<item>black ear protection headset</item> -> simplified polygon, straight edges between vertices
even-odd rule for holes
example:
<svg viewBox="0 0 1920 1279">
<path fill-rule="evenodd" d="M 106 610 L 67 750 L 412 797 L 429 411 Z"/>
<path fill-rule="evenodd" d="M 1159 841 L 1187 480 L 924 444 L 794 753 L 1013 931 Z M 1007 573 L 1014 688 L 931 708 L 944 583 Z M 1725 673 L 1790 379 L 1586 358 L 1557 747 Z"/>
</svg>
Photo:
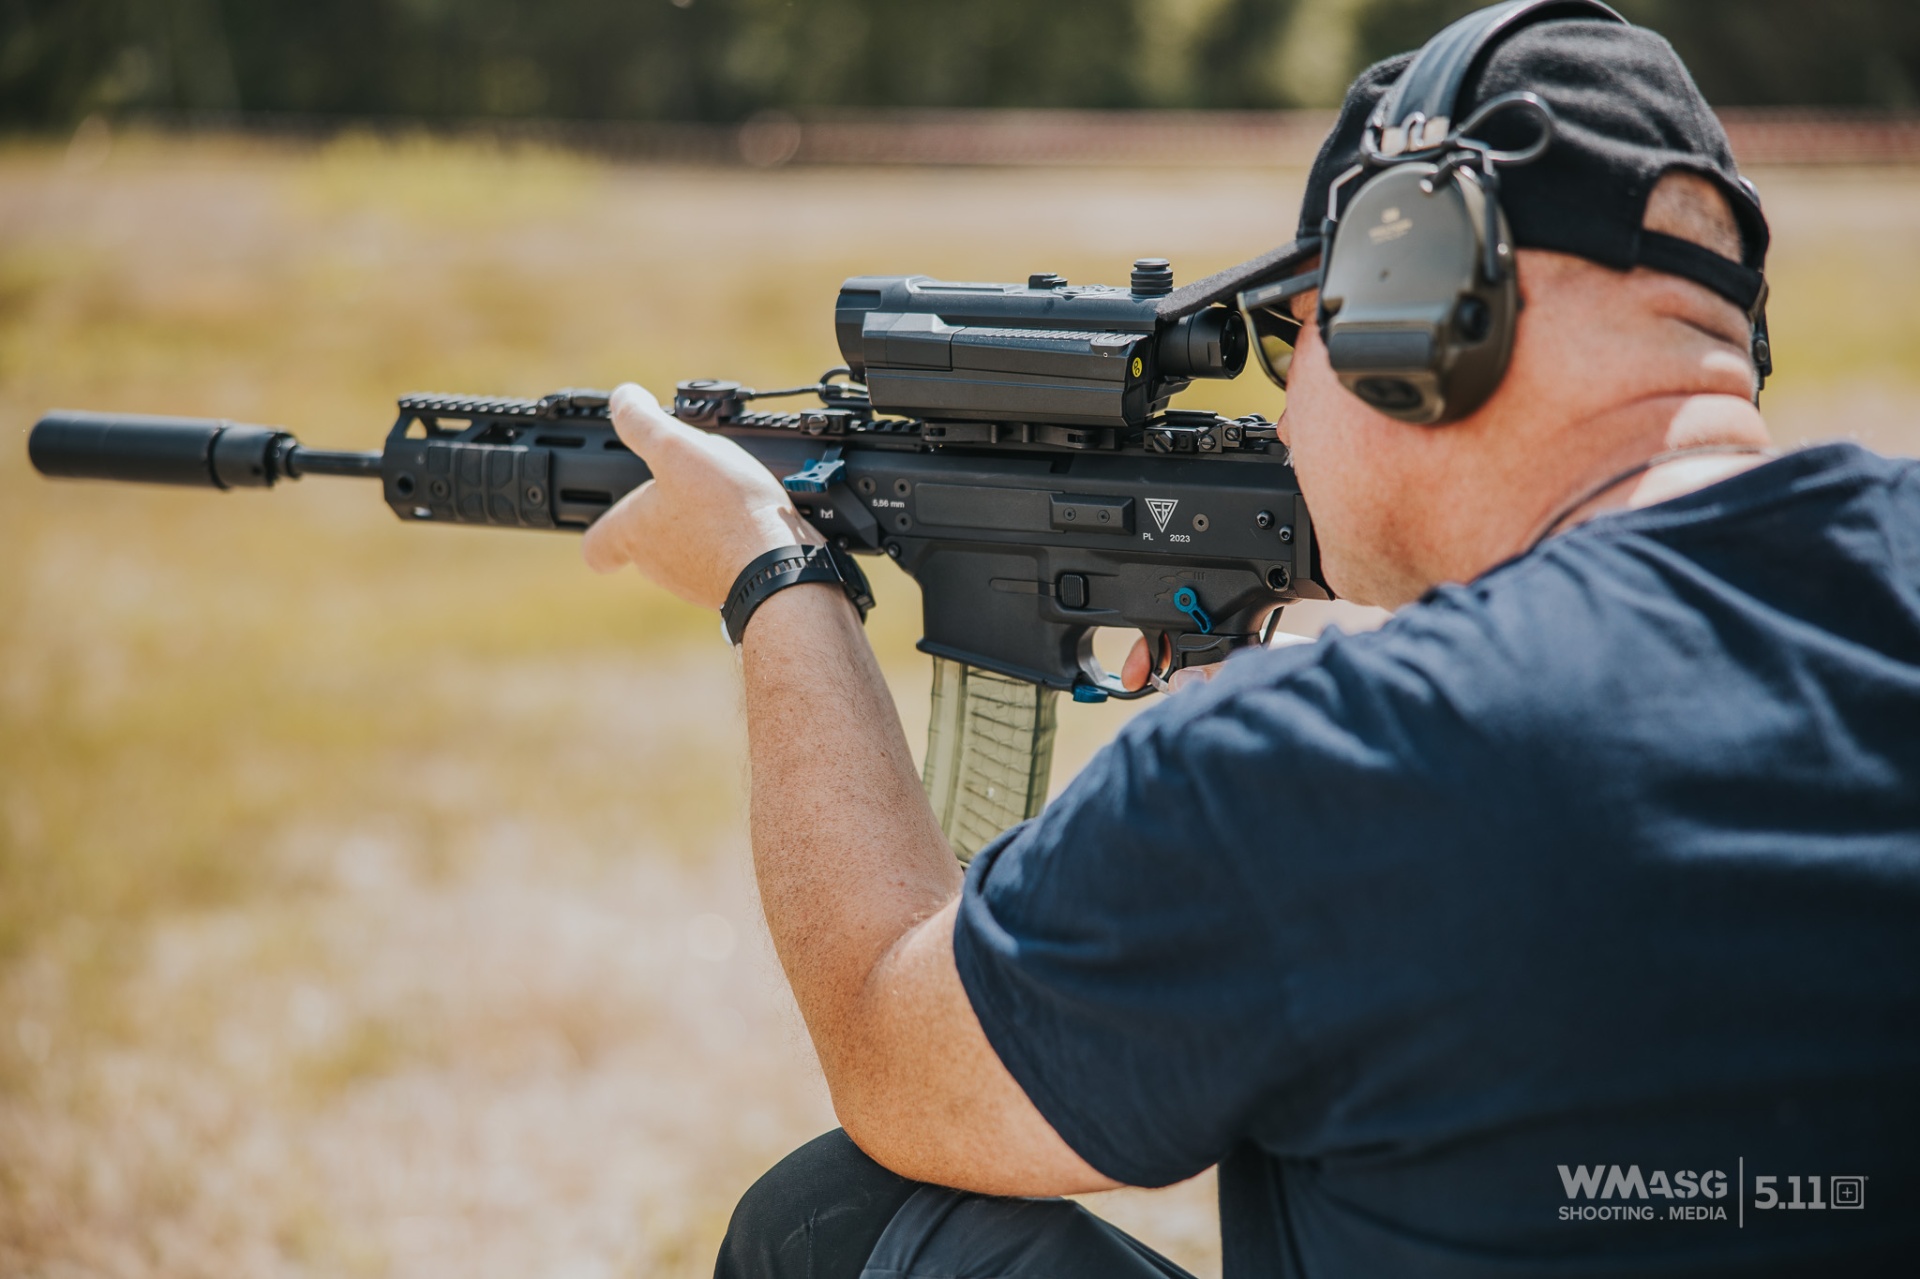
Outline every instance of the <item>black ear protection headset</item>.
<svg viewBox="0 0 1920 1279">
<path fill-rule="evenodd" d="M 1552 145 L 1555 123 L 1551 108 L 1532 93 L 1506 93 L 1484 103 L 1463 122 L 1455 118 L 1463 86 L 1502 40 L 1535 21 L 1573 18 L 1626 21 L 1599 0 L 1513 0 L 1475 12 L 1445 29 L 1424 46 L 1372 114 L 1360 142 L 1361 162 L 1333 181 L 1321 237 L 1321 269 L 1239 295 L 1254 352 L 1270 377 L 1284 387 L 1299 326 L 1290 313 L 1291 298 L 1319 288 L 1317 323 L 1333 369 L 1346 388 L 1379 412 L 1410 423 L 1440 425 L 1468 416 L 1495 392 L 1509 365 L 1520 305 L 1511 232 L 1500 204 L 1499 168 L 1532 163 Z M 1772 371 L 1764 314 L 1766 283 L 1761 273 L 1685 240 L 1642 230 L 1639 263 L 1699 282 L 1746 309 L 1753 325 L 1753 352 L 1762 380 Z M 1525 112 L 1538 128 L 1535 140 L 1521 151 L 1497 151 L 1473 135 L 1493 117 L 1505 112 Z M 1357 181 L 1361 184 L 1342 206 L 1342 192 Z"/>
</svg>

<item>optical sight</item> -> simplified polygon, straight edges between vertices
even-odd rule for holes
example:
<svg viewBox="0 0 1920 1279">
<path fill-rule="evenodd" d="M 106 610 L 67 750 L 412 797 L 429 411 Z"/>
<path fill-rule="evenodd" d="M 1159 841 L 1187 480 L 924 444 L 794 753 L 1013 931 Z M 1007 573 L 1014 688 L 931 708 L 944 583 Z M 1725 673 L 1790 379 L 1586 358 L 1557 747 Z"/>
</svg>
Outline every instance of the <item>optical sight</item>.
<svg viewBox="0 0 1920 1279">
<path fill-rule="evenodd" d="M 1043 422 L 1067 427 L 1137 429 L 1196 378 L 1230 379 L 1243 369 L 1247 353 L 1244 326 L 1227 307 L 1213 307 L 1171 322 L 1160 319 L 1155 307 L 1172 288 L 1172 272 L 1162 258 L 1137 261 L 1130 287 L 1070 284 L 1057 274 L 1036 274 L 1025 284 L 943 282 L 923 276 L 861 276 L 844 282 L 836 304 L 836 333 L 844 361 L 869 390 L 873 410 L 929 422 Z"/>
</svg>

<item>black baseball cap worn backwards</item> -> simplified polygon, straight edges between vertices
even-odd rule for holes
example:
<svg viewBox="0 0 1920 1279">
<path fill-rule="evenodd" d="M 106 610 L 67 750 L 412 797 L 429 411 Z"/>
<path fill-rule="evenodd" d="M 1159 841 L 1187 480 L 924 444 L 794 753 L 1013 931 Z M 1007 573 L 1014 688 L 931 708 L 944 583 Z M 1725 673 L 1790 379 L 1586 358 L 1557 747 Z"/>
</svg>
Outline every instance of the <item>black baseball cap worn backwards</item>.
<svg viewBox="0 0 1920 1279">
<path fill-rule="evenodd" d="M 1516 246 L 1569 253 L 1624 272 L 1640 265 L 1688 278 L 1726 298 L 1759 322 L 1770 233 L 1756 193 L 1738 171 L 1723 128 L 1672 47 L 1653 31 L 1632 25 L 1597 0 L 1511 0 L 1475 13 L 1439 34 L 1424 50 L 1381 61 L 1358 76 L 1309 174 L 1295 240 L 1245 263 L 1175 291 L 1159 307 L 1163 318 L 1178 318 L 1294 273 L 1328 244 L 1336 185 L 1366 166 L 1369 135 L 1383 151 L 1420 144 L 1400 131 L 1408 121 L 1442 135 L 1489 101 L 1517 93 L 1534 94 L 1553 113 L 1552 141 L 1536 161 L 1504 172 L 1499 198 Z M 1687 241 L 1642 229 L 1648 198 L 1659 181 L 1674 170 L 1696 174 L 1714 184 L 1726 198 L 1742 231 L 1743 260 L 1736 262 Z M 1482 141 L 1495 148 L 1523 151 L 1537 138 L 1538 126 L 1518 111 L 1488 117 Z M 1464 61 L 1449 42 L 1480 41 L 1480 54 Z M 1455 103 L 1451 122 L 1444 119 L 1447 101 Z M 1435 66 L 1452 72 L 1436 83 Z"/>
</svg>

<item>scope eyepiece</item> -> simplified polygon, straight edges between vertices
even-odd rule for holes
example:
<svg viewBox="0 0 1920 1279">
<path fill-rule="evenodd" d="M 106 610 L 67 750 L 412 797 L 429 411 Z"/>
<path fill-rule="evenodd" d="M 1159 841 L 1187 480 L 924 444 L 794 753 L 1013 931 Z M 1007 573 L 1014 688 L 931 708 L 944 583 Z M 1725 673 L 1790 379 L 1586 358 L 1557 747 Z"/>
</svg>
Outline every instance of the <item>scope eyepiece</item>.
<svg viewBox="0 0 1920 1279">
<path fill-rule="evenodd" d="M 1182 319 L 1161 333 L 1157 348 L 1159 370 L 1163 375 L 1190 378 L 1232 379 L 1243 370 L 1249 352 L 1244 324 L 1237 313 L 1225 307 L 1213 307 Z"/>
</svg>

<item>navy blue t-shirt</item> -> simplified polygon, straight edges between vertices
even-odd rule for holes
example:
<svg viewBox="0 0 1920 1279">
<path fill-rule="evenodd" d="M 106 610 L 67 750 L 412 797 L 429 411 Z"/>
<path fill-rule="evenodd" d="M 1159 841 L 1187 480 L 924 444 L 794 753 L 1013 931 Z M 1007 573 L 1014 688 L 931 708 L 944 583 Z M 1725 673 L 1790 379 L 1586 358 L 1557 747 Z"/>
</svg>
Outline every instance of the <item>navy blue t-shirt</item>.
<svg viewBox="0 0 1920 1279">
<path fill-rule="evenodd" d="M 1139 715 L 1042 815 L 983 850 L 969 872 L 954 939 L 959 972 L 990 1042 L 1041 1112 L 1090 1165 L 1128 1184 L 1165 1185 L 1218 1163 L 1228 1276 L 1864 1274 L 1920 1272 L 1920 465 L 1834 444 L 1792 454 L 1672 502 L 1593 520 L 1466 586 L 1442 587 L 1374 632 L 1235 658 L 1212 683 Z"/>
</svg>

